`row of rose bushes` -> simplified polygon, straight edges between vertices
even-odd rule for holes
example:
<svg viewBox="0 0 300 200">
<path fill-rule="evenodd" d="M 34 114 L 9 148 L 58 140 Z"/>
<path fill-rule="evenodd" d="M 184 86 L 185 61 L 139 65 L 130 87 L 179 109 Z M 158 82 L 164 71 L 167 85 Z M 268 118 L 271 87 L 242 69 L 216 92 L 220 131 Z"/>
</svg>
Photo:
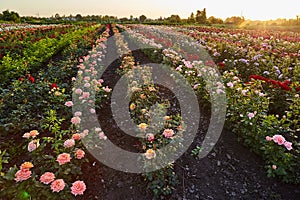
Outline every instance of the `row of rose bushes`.
<svg viewBox="0 0 300 200">
<path fill-rule="evenodd" d="M 234 131 L 244 142 L 252 150 L 263 157 L 265 159 L 267 171 L 269 176 L 277 176 L 286 182 L 299 182 L 299 168 L 300 164 L 299 153 L 299 125 L 298 121 L 299 117 L 299 104 L 300 100 L 299 95 L 296 89 L 284 90 L 280 85 L 278 81 L 273 84 L 269 83 L 273 81 L 259 80 L 255 79 L 255 76 L 245 83 L 244 72 L 256 65 L 249 63 L 245 65 L 237 63 L 233 68 L 222 71 L 223 81 L 226 87 L 227 101 L 227 107 L 226 126 Z M 185 44 L 191 43 L 188 38 L 186 42 L 182 41 L 185 37 L 177 35 L 179 38 L 178 42 L 183 44 L 181 48 L 175 43 L 168 49 L 163 50 L 159 48 L 155 51 L 145 51 L 149 56 L 159 59 L 160 52 L 163 56 L 163 62 L 172 66 L 186 77 L 197 92 L 205 96 L 209 99 L 208 94 L 205 90 L 205 84 L 203 80 L 203 72 L 199 71 L 199 61 L 189 61 L 182 51 L 186 52 Z M 136 26 L 130 26 L 127 30 L 132 38 L 141 49 L 154 48 L 171 44 L 164 42 L 160 43 L 159 41 L 171 40 L 170 34 L 177 31 L 171 28 L 163 28 Z M 299 67 L 298 58 L 292 58 L 287 56 L 283 58 L 295 63 L 291 70 L 295 70 L 293 74 L 284 74 L 292 80 L 288 87 L 295 88 L 299 87 L 297 67 Z M 236 47 L 235 51 L 228 54 L 235 59 L 235 56 L 242 56 L 238 54 L 240 48 Z M 202 62 L 202 66 L 207 66 L 212 67 L 214 62 L 206 59 L 206 62 Z M 275 105 L 283 112 L 279 114 L 273 112 Z M 284 71 L 285 65 L 281 66 L 278 62 L 278 69 Z M 272 62 L 269 57 L 264 57 L 264 62 Z M 228 45 L 220 43 L 225 48 L 234 48 Z M 253 57 L 255 52 L 244 51 Z M 260 70 L 265 71 L 264 65 L 260 65 Z M 292 47 L 298 44 L 286 43 Z M 197 45 L 196 40 L 192 45 Z M 196 54 L 201 59 L 201 54 Z M 207 42 L 207 46 L 213 45 Z M 278 100 L 278 94 L 282 99 Z M 211 33 L 216 38 L 216 34 Z M 256 56 L 260 53 L 256 51 Z M 254 41 L 259 44 L 259 41 Z M 220 40 L 213 41 L 213 43 Z M 246 39 L 252 40 L 247 37 Z"/>
<path fill-rule="evenodd" d="M 67 46 L 79 41 L 80 37 L 84 37 L 88 38 L 89 35 L 99 27 L 94 26 L 92 27 L 88 27 L 77 29 L 72 29 L 67 33 L 56 38 L 50 38 L 46 37 L 33 44 L 28 45 L 20 54 L 11 54 L 13 55 L 8 54 L 5 56 L 3 58 L 0 65 L 0 69 L 2 84 L 7 85 L 12 79 L 16 79 L 24 75 L 29 72 L 38 70 L 42 63 L 46 62 L 60 51 L 67 47 Z"/>
<path fill-rule="evenodd" d="M 165 167 L 160 170 L 159 166 L 164 165 L 165 161 L 161 160 L 156 155 L 164 153 L 160 150 L 174 140 L 182 138 L 183 130 L 183 122 L 180 115 L 173 113 L 168 115 L 168 110 L 171 104 L 169 100 L 161 97 L 160 92 L 161 88 L 153 83 L 152 76 L 151 67 L 137 64 L 135 63 L 135 59 L 128 46 L 125 35 L 119 32 L 120 27 L 114 27 L 114 33 L 118 54 L 121 55 L 121 64 L 118 70 L 120 74 L 125 76 L 128 84 L 127 96 L 130 96 L 129 105 L 130 116 L 137 126 L 135 129 L 137 137 L 142 138 L 138 149 L 145 153 L 141 157 L 144 161 L 144 166 L 145 173 L 143 173 L 144 179 L 148 184 L 148 189 L 153 192 L 154 198 L 157 198 L 170 195 L 175 189 L 178 183 L 178 179 L 174 169 L 174 163 L 167 163 Z M 154 168 L 159 170 L 148 172 L 145 171 Z M 138 79 L 134 79 L 134 77 L 139 77 Z"/>
<path fill-rule="evenodd" d="M 36 25 L 34 26 L 22 26 L 22 28 L 16 29 L 12 29 L 4 31 L 0 31 L 0 60 L 6 55 L 9 53 L 10 55 L 21 54 L 24 49 L 36 42 L 47 37 L 50 38 L 54 38 L 59 37 L 67 33 L 76 29 L 80 28 L 80 26 L 64 25 Z M 82 28 L 85 25 L 81 25 Z"/>
<path fill-rule="evenodd" d="M 85 157 L 85 148 L 81 141 L 88 133 L 88 131 L 79 132 L 78 126 L 82 113 L 78 111 L 72 115 L 71 108 L 73 104 L 71 96 L 73 92 L 82 99 L 88 99 L 91 88 L 98 91 L 100 100 L 108 94 L 106 90 L 101 84 L 104 80 L 95 80 L 93 71 L 104 57 L 105 53 L 105 42 L 108 35 L 108 30 L 104 25 L 92 30 L 87 43 L 84 37 L 78 38 L 79 42 L 72 44 L 64 49 L 62 53 L 62 59 L 49 63 L 46 69 L 41 69 L 27 78 L 15 80 L 8 88 L 3 97 L 1 94 L 1 110 L 8 109 L 11 115 L 4 116 L 8 122 L 13 122 L 9 128 L 4 124 L 0 125 L 3 132 L 0 139 L 1 140 L 0 165 L 0 181 L 1 185 L 0 194 L 0 198 L 17 199 L 73 199 L 75 194 L 75 196 L 84 194 L 87 187 L 84 181 L 80 179 L 82 172 L 82 165 L 88 161 Z M 78 69 L 82 69 L 82 73 L 90 74 L 90 78 L 83 78 L 85 84 L 80 88 L 74 88 Z M 90 40 L 95 42 L 92 51 L 86 50 L 92 48 Z M 90 58 L 99 59 L 99 63 L 95 62 Z M 96 111 L 90 108 L 87 112 L 91 113 Z M 99 31 L 103 33 L 99 36 Z M 89 53 L 90 55 L 84 56 Z"/>
</svg>

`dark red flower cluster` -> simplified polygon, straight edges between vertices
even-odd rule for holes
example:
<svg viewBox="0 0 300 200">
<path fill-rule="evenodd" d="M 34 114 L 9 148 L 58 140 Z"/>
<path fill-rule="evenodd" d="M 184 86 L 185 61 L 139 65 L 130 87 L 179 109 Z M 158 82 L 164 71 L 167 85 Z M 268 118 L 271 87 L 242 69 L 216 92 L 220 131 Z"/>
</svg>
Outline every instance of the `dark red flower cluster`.
<svg viewBox="0 0 300 200">
<path fill-rule="evenodd" d="M 187 59 L 190 61 L 194 61 L 194 60 L 198 61 L 199 60 L 199 56 L 196 54 L 188 54 L 185 52 L 183 52 L 187 55 Z"/>
<path fill-rule="evenodd" d="M 207 66 L 211 66 L 211 67 L 215 66 L 215 64 L 213 60 L 209 60 L 205 62 L 206 67 Z"/>
<path fill-rule="evenodd" d="M 290 81 L 288 80 L 281 82 L 282 81 L 278 81 L 271 79 L 258 75 L 250 75 L 249 78 L 249 80 L 253 79 L 257 80 L 261 80 L 267 82 L 265 83 L 269 83 L 275 86 L 275 87 L 279 87 L 287 91 L 291 91 L 292 89 L 291 87 L 290 89 L 289 83 L 290 85 Z M 296 91 L 300 91 L 300 88 L 296 88 Z"/>
<path fill-rule="evenodd" d="M 50 89 L 51 87 L 51 91 L 53 89 L 57 89 L 58 87 L 56 83 L 52 83 Z"/>
<path fill-rule="evenodd" d="M 226 65 L 225 62 L 219 62 L 217 65 L 221 68 L 223 69 Z"/>
<path fill-rule="evenodd" d="M 29 74 L 26 74 L 26 75 L 28 78 L 30 82 L 34 83 L 35 82 L 35 78 Z"/>
</svg>

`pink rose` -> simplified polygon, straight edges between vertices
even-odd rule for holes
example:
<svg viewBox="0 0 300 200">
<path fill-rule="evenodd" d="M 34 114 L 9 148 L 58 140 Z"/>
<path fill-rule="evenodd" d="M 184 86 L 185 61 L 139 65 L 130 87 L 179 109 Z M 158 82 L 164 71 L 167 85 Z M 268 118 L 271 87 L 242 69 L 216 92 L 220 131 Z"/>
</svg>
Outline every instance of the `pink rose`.
<svg viewBox="0 0 300 200">
<path fill-rule="evenodd" d="M 250 120 L 256 115 L 253 113 L 249 113 L 248 116 L 248 117 Z"/>
<path fill-rule="evenodd" d="M 58 179 L 56 180 L 51 183 L 51 190 L 54 192 L 58 192 L 64 189 L 65 185 L 65 181 L 64 183 L 63 179 Z"/>
<path fill-rule="evenodd" d="M 263 93 L 259 93 L 260 98 L 261 97 L 264 97 L 266 95 Z"/>
<path fill-rule="evenodd" d="M 75 118 L 76 117 L 80 117 L 82 114 L 82 112 L 78 111 L 74 113 Z"/>
<path fill-rule="evenodd" d="M 86 83 L 85 82 L 84 87 L 88 87 L 86 88 L 90 87 L 90 83 Z"/>
<path fill-rule="evenodd" d="M 290 151 L 290 150 L 294 148 L 292 148 L 292 143 L 290 142 L 286 142 L 288 141 L 284 142 L 284 147 L 285 145 L 286 149 Z"/>
<path fill-rule="evenodd" d="M 39 143 L 38 140 L 34 140 L 30 142 L 29 141 L 28 147 L 28 151 L 31 152 L 35 150 L 39 147 Z"/>
<path fill-rule="evenodd" d="M 74 117 L 71 119 L 71 123 L 74 124 L 80 124 L 81 120 L 79 117 Z"/>
<path fill-rule="evenodd" d="M 105 140 L 107 139 L 107 135 L 106 137 L 104 133 L 102 130 L 99 134 L 99 138 Z"/>
<path fill-rule="evenodd" d="M 72 101 L 68 101 L 64 104 L 68 107 L 69 107 L 73 106 L 73 102 Z"/>
<path fill-rule="evenodd" d="M 84 191 L 86 190 L 86 186 L 84 182 L 82 181 L 77 181 L 73 183 L 71 189 L 71 193 L 76 196 L 79 195 L 83 195 Z"/>
<path fill-rule="evenodd" d="M 83 92 L 82 96 L 80 96 L 84 99 L 88 99 L 90 95 L 90 93 L 88 92 Z"/>
<path fill-rule="evenodd" d="M 227 85 L 228 87 L 233 88 L 233 83 L 232 82 L 228 82 Z"/>
<path fill-rule="evenodd" d="M 55 177 L 55 175 L 53 173 L 49 172 L 45 172 L 40 178 L 40 182 L 45 183 L 43 184 L 48 184 L 54 181 Z"/>
<path fill-rule="evenodd" d="M 273 141 L 279 145 L 283 145 L 285 141 L 285 138 L 281 135 L 274 135 L 273 137 Z"/>
<path fill-rule="evenodd" d="M 18 171 L 17 171 L 15 175 L 15 180 L 16 182 L 23 181 L 29 179 L 32 173 L 29 169 L 22 169 Z"/>
<path fill-rule="evenodd" d="M 83 150 L 79 149 L 78 149 L 75 154 L 75 155 L 77 159 L 81 159 L 85 156 L 85 152 Z"/>
<path fill-rule="evenodd" d="M 170 138 L 174 135 L 174 131 L 171 129 L 165 129 L 163 133 L 163 134 L 166 138 Z"/>
<path fill-rule="evenodd" d="M 90 77 L 84 77 L 84 81 L 86 82 L 90 81 Z"/>
<path fill-rule="evenodd" d="M 101 88 L 106 92 L 108 93 L 112 90 L 106 86 L 106 87 Z"/>
<path fill-rule="evenodd" d="M 217 89 L 217 94 L 226 93 L 221 89 Z"/>
<path fill-rule="evenodd" d="M 266 140 L 269 141 L 273 140 L 272 139 L 272 137 L 268 136 L 266 136 Z"/>
<path fill-rule="evenodd" d="M 75 144 L 75 140 L 73 139 L 69 139 L 64 142 L 64 147 L 67 148 L 73 147 Z"/>
<path fill-rule="evenodd" d="M 276 165 L 272 165 L 272 169 L 276 170 L 277 168 L 277 166 Z"/>
<path fill-rule="evenodd" d="M 242 93 L 245 97 L 247 94 L 248 90 L 242 90 Z"/>
<path fill-rule="evenodd" d="M 70 162 L 71 159 L 70 154 L 66 153 L 61 153 L 63 154 L 59 154 L 56 161 L 60 164 L 58 165 L 62 165 L 66 163 Z"/>
<path fill-rule="evenodd" d="M 155 137 L 154 134 L 150 133 L 149 132 L 146 136 L 147 140 L 151 142 L 152 141 L 153 141 Z"/>
<path fill-rule="evenodd" d="M 95 109 L 91 108 L 90 111 L 90 113 L 94 114 L 96 112 Z"/>
<path fill-rule="evenodd" d="M 28 132 L 26 133 L 21 137 L 28 139 L 30 138 L 30 133 Z"/>
<path fill-rule="evenodd" d="M 75 92 L 76 94 L 81 95 L 82 94 L 82 90 L 80 89 L 76 89 Z"/>
</svg>

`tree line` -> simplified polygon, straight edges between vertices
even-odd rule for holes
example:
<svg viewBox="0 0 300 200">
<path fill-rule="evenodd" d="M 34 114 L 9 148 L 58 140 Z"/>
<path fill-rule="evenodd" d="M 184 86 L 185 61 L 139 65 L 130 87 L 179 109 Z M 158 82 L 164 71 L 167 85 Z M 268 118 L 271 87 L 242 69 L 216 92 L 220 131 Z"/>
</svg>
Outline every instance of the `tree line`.
<svg viewBox="0 0 300 200">
<path fill-rule="evenodd" d="M 17 23 L 21 22 L 26 23 L 41 23 L 45 24 L 56 23 L 75 23 L 86 22 L 109 23 L 135 23 L 158 24 L 182 24 L 201 25 L 222 24 L 239 25 L 246 21 L 244 17 L 236 16 L 229 17 L 224 20 L 213 16 L 207 17 L 206 8 L 202 10 L 197 10 L 194 15 L 193 11 L 187 19 L 182 19 L 179 15 L 175 14 L 164 18 L 160 17 L 156 19 L 152 19 L 148 18 L 144 15 L 140 15 L 139 17 L 134 17 L 131 14 L 129 18 L 125 17 L 119 18 L 115 16 L 101 15 L 92 15 L 82 16 L 81 14 L 71 15 L 68 16 L 64 15 L 60 16 L 58 13 L 53 16 L 49 17 L 20 16 L 17 12 L 6 10 L 0 13 L 0 20 L 4 21 L 8 21 Z M 300 25 L 300 17 L 296 15 L 296 19 L 286 19 L 270 20 L 265 22 L 266 24 L 271 25 L 280 25 L 287 26 Z"/>
</svg>

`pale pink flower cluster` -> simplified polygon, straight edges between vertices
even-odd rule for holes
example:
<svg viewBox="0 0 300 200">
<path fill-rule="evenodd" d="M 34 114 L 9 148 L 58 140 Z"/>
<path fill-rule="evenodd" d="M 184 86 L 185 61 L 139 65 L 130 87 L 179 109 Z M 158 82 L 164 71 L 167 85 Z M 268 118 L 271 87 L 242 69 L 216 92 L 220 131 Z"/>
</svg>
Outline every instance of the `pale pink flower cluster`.
<svg viewBox="0 0 300 200">
<path fill-rule="evenodd" d="M 39 145 L 39 140 L 35 140 L 37 139 L 33 140 L 30 142 L 29 141 L 28 147 L 28 151 L 31 152 L 37 149 L 38 148 L 40 144 Z"/>
<path fill-rule="evenodd" d="M 84 87 L 89 88 L 91 86 L 90 83 L 86 83 L 85 82 Z"/>
<path fill-rule="evenodd" d="M 90 77 L 84 77 L 84 81 L 86 82 L 90 81 Z"/>
<path fill-rule="evenodd" d="M 105 140 L 107 139 L 107 135 L 106 137 L 104 133 L 102 130 L 99 134 L 99 137 L 102 141 L 102 139 Z"/>
<path fill-rule="evenodd" d="M 111 92 L 112 89 L 111 89 L 106 86 L 107 87 L 102 87 L 103 90 L 108 93 Z"/>
<path fill-rule="evenodd" d="M 79 95 L 81 95 L 83 91 L 79 88 L 75 90 L 75 93 Z"/>
<path fill-rule="evenodd" d="M 66 148 L 70 148 L 74 146 L 75 144 L 75 140 L 73 139 L 69 139 L 64 142 L 64 147 Z"/>
<path fill-rule="evenodd" d="M 96 110 L 92 108 L 90 109 L 90 113 L 94 114 L 95 112 L 96 114 Z"/>
<path fill-rule="evenodd" d="M 79 117 L 74 117 L 71 119 L 71 123 L 74 124 L 80 124 L 81 120 Z"/>
<path fill-rule="evenodd" d="M 68 107 L 69 107 L 73 106 L 73 102 L 72 101 L 68 101 L 64 104 Z"/>
<path fill-rule="evenodd" d="M 242 93 L 245 97 L 247 94 L 248 90 L 242 90 Z"/>
<path fill-rule="evenodd" d="M 258 113 L 256 111 L 252 113 L 250 113 L 247 115 L 250 120 L 253 118 L 254 118 L 254 116 Z"/>
<path fill-rule="evenodd" d="M 76 117 L 80 117 L 82 114 L 82 112 L 78 111 L 74 113 L 75 118 Z"/>
<path fill-rule="evenodd" d="M 83 92 L 81 97 L 78 98 L 81 99 L 88 99 L 90 97 L 90 93 L 88 92 Z"/>
<path fill-rule="evenodd" d="M 279 145 L 284 145 L 286 149 L 290 151 L 290 150 L 294 149 L 292 147 L 292 143 L 285 140 L 285 138 L 281 135 L 274 135 L 273 137 L 267 136 L 266 135 L 266 140 L 268 141 L 272 141 L 272 140 Z"/>
<path fill-rule="evenodd" d="M 80 134 L 81 139 L 82 138 L 86 137 L 89 133 L 89 131 L 90 130 L 86 129 L 81 133 Z"/>
<path fill-rule="evenodd" d="M 174 133 L 175 132 L 171 129 L 165 129 L 163 133 L 163 134 L 166 138 L 170 138 L 173 137 Z"/>
<path fill-rule="evenodd" d="M 228 82 L 227 85 L 229 88 L 233 88 L 233 86 L 234 86 L 232 82 Z"/>
</svg>

